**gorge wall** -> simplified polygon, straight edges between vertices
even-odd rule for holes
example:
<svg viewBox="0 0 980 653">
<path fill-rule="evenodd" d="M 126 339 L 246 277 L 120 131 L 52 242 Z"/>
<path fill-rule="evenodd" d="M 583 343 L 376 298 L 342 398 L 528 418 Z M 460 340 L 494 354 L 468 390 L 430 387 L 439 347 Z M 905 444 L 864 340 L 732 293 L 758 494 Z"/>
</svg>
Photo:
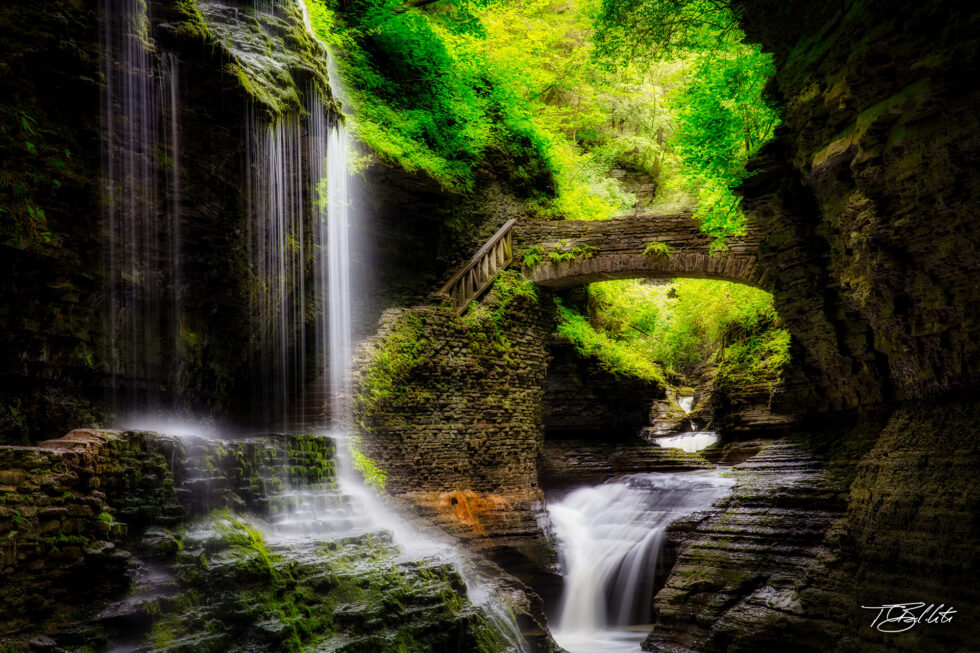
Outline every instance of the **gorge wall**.
<svg viewBox="0 0 980 653">
<path fill-rule="evenodd" d="M 783 126 L 752 164 L 757 174 L 742 185 L 751 220 L 765 232 L 759 263 L 768 270 L 780 315 L 794 335 L 794 361 L 784 403 L 811 414 L 791 438 L 770 446 L 732 471 L 738 480 L 733 494 L 692 531 L 667 584 L 655 599 L 656 626 L 644 646 L 650 651 L 813 650 L 868 651 L 963 650 L 978 638 L 972 612 L 980 569 L 971 553 L 979 537 L 977 479 L 979 416 L 975 399 L 977 314 L 971 280 L 976 278 L 977 122 L 975 73 L 977 13 L 962 3 L 784 3 L 739 1 L 747 36 L 775 54 L 777 73 L 771 88 L 783 108 Z M 883 633 L 870 626 L 877 612 L 860 607 L 908 601 L 955 607 L 958 613 L 948 624 L 922 624 L 904 633 Z M 836 418 L 814 417 L 813 412 L 836 413 Z"/>
<path fill-rule="evenodd" d="M 753 232 L 765 234 L 755 259 L 795 340 L 788 389 L 773 399 L 791 411 L 835 416 L 767 448 L 736 471 L 736 494 L 687 531 L 678 566 L 657 599 L 651 650 L 854 650 L 952 649 L 980 638 L 970 617 L 980 574 L 972 549 L 980 538 L 980 499 L 976 487 L 980 417 L 975 400 L 980 338 L 974 283 L 978 277 L 977 98 L 975 67 L 979 15 L 965 3 L 868 2 L 820 3 L 738 0 L 748 38 L 775 53 L 777 75 L 771 88 L 784 110 L 777 137 L 752 163 L 756 174 L 742 186 Z M 447 272 L 508 218 L 524 214 L 519 195 L 489 169 L 472 197 L 443 192 L 433 181 L 372 162 L 365 175 L 383 188 L 366 199 L 365 231 L 384 235 L 357 254 L 355 265 L 380 288 L 357 321 L 365 334 L 390 304 L 416 305 L 384 314 L 380 331 L 362 352 L 354 418 L 364 430 L 363 451 L 383 474 L 391 497 L 538 586 L 554 585 L 554 555 L 544 536 L 539 473 L 564 486 L 594 463 L 596 481 L 609 476 L 608 460 L 619 455 L 624 470 L 698 467 L 699 459 L 659 461 L 588 447 L 559 447 L 545 439 L 546 429 L 581 425 L 558 405 L 579 399 L 553 366 L 549 401 L 551 299 L 513 274 L 470 314 L 458 319 L 427 295 Z M 105 419 L 112 381 L 106 365 L 105 272 L 101 248 L 99 27 L 95 0 L 6 3 L 0 10 L 0 97 L 3 169 L 0 253 L 0 438 L 23 444 Z M 175 3 L 151 2 L 154 39 L 180 58 L 181 215 L 187 243 L 178 384 L 159 390 L 161 379 L 149 379 L 142 392 L 176 396 L 215 413 L 248 415 L 257 375 L 247 325 L 251 281 L 247 267 L 244 140 L 250 108 L 270 116 L 298 109 L 300 87 L 324 74 L 296 14 L 284 18 L 268 58 L 256 64 L 256 28 L 239 13 L 248 3 L 199 2 L 199 11 Z M 99 473 L 55 469 L 61 459 L 84 454 L 4 450 L 0 518 L 8 533 L 31 524 L 3 546 L 4 573 L 24 592 L 1 617 L 11 629 L 46 618 L 61 591 L 77 589 L 82 573 L 102 573 L 111 590 L 126 560 L 114 548 L 127 535 L 91 478 L 162 499 L 144 509 L 170 519 L 170 484 L 161 457 L 135 439 L 91 455 L 75 467 L 105 466 Z M 950 627 L 924 627 L 901 639 L 874 632 L 864 605 L 901 600 L 954 604 L 964 615 Z M 29 574 L 54 560 L 63 572 L 32 588 Z M 114 477 L 113 460 L 150 473 Z M 22 616 L 25 600 L 37 609 Z"/>
<path fill-rule="evenodd" d="M 777 310 L 794 335 L 799 402 L 819 410 L 834 410 L 974 388 L 980 359 L 977 349 L 978 316 L 972 281 L 978 273 L 976 209 L 980 187 L 975 171 L 978 157 L 975 69 L 977 15 L 964 3 L 885 3 L 856 0 L 835 5 L 740 0 L 746 37 L 773 52 L 777 72 L 771 88 L 782 108 L 782 126 L 751 167 L 757 172 L 742 188 L 750 220 L 766 234 L 759 259 L 773 283 Z"/>
</svg>

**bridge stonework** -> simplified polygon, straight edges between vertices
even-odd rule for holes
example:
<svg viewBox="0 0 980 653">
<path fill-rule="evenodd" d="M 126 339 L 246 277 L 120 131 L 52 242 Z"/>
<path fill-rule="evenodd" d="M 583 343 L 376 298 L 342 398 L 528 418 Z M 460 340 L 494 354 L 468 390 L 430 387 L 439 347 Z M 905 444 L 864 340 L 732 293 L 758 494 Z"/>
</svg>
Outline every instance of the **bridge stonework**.
<svg viewBox="0 0 980 653">
<path fill-rule="evenodd" d="M 767 289 L 768 281 L 756 258 L 762 235 L 750 227 L 744 236 L 727 239 L 728 250 L 711 253 L 710 248 L 711 238 L 700 231 L 697 223 L 690 213 L 670 215 L 642 215 L 592 221 L 523 221 L 514 226 L 515 259 L 522 250 L 537 246 L 545 250 L 543 261 L 526 272 L 531 281 L 545 287 L 566 287 L 613 279 L 640 278 L 702 278 L 726 280 Z M 596 249 L 591 257 L 580 256 L 573 260 L 555 262 L 547 255 L 560 247 L 563 252 L 585 244 Z M 671 249 L 669 254 L 643 253 L 654 242 L 664 243 Z"/>
</svg>

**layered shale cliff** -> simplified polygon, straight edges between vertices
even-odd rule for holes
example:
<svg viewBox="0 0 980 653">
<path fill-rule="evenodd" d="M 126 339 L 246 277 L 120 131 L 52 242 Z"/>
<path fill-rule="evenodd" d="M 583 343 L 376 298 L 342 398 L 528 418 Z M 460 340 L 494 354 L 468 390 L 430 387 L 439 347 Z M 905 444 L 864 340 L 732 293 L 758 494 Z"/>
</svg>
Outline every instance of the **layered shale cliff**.
<svg viewBox="0 0 980 653">
<path fill-rule="evenodd" d="M 656 625 L 644 647 L 655 651 L 810 650 L 871 651 L 968 650 L 979 638 L 973 613 L 980 570 L 972 552 L 980 538 L 980 495 L 976 492 L 980 414 L 973 398 L 978 364 L 975 289 L 977 274 L 977 89 L 976 85 L 977 13 L 962 3 L 780 3 L 739 1 L 748 38 L 774 52 L 777 72 L 771 87 L 783 106 L 783 126 L 752 164 L 756 173 L 742 187 L 750 219 L 766 233 L 758 259 L 772 281 L 777 309 L 794 337 L 793 362 L 784 404 L 813 413 L 838 413 L 832 420 L 815 416 L 796 429 L 793 440 L 779 441 L 733 470 L 738 481 L 732 494 L 692 531 L 666 587 L 655 600 Z M 903 633 L 883 633 L 871 626 L 876 612 L 861 607 L 899 602 L 954 606 L 959 613 L 951 623 L 922 623 Z"/>
<path fill-rule="evenodd" d="M 980 200 L 978 124 L 976 75 L 978 14 L 966 3 L 869 2 L 857 0 L 836 4 L 745 0 L 739 3 L 748 39 L 773 52 L 777 73 L 771 86 L 782 106 L 782 127 L 751 165 L 756 173 L 742 188 L 750 218 L 766 235 L 759 258 L 773 282 L 777 310 L 794 335 L 799 399 L 818 410 L 834 410 L 974 388 L 980 365 L 977 306 L 973 281 L 980 272 L 976 208 Z"/>
</svg>

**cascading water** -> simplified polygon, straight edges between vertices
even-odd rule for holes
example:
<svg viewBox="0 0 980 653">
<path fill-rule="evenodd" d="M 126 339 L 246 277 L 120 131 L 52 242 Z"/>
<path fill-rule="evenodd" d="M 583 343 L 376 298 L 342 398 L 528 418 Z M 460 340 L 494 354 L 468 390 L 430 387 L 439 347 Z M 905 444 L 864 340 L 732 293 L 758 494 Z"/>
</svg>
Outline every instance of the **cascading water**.
<svg viewBox="0 0 980 653">
<path fill-rule="evenodd" d="M 685 413 L 685 414 L 689 414 L 692 410 L 694 398 L 693 396 L 683 396 L 678 398 L 678 404 Z"/>
<path fill-rule="evenodd" d="M 326 248 L 327 256 L 326 283 L 321 283 L 321 301 L 327 308 L 327 337 L 325 350 L 326 362 L 321 368 L 329 368 L 329 381 L 331 392 L 331 421 L 335 429 L 342 430 L 350 427 L 350 382 L 352 352 L 350 230 L 349 218 L 351 209 L 348 190 L 349 179 L 347 171 L 348 139 L 345 127 L 340 122 L 330 127 L 327 153 L 327 185 Z"/>
<path fill-rule="evenodd" d="M 265 422 L 284 430 L 297 421 L 290 413 L 293 397 L 301 403 L 305 370 L 305 271 L 308 253 L 304 225 L 307 206 L 318 181 L 311 178 L 316 171 L 311 169 L 326 151 L 325 143 L 314 143 L 308 137 L 302 121 L 296 116 L 279 117 L 270 124 L 252 110 L 249 115 L 248 144 L 248 185 L 249 241 L 256 283 L 251 299 L 253 314 L 257 321 L 259 368 L 264 385 L 261 396 Z"/>
<path fill-rule="evenodd" d="M 490 588 L 466 572 L 464 561 L 448 542 L 438 541 L 414 529 L 389 510 L 353 469 L 351 426 L 352 295 L 355 284 L 351 255 L 357 244 L 352 238 L 357 207 L 348 164 L 351 146 L 344 123 L 328 116 L 322 94 L 310 87 L 304 117 L 282 117 L 270 125 L 251 115 L 249 177 L 252 257 L 260 284 L 255 308 L 261 322 L 271 326 L 259 350 L 271 352 L 265 363 L 268 377 L 273 382 L 271 416 L 284 426 L 325 427 L 322 433 L 336 444 L 336 487 L 286 487 L 282 494 L 282 511 L 270 518 L 269 543 L 290 546 L 360 533 L 385 532 L 408 559 L 436 559 L 452 565 L 466 581 L 468 595 L 507 640 L 509 651 L 523 651 L 523 639 L 512 616 L 497 602 Z M 313 387 L 329 397 L 328 414 L 290 413 L 290 406 L 303 406 L 303 372 L 307 369 L 304 318 L 313 314 L 316 356 Z M 304 270 L 311 269 L 313 311 L 307 311 Z M 332 61 L 329 67 L 333 98 L 344 98 Z M 263 3 L 259 10 L 274 11 L 275 3 Z M 300 3 L 308 30 L 312 30 L 305 7 Z M 322 401 L 322 395 L 314 391 L 312 401 Z M 309 222 L 303 219 L 309 208 Z"/>
<path fill-rule="evenodd" d="M 156 56 L 145 2 L 140 0 L 101 0 L 101 46 L 105 86 L 102 99 L 103 135 L 102 160 L 105 202 L 105 264 L 108 281 L 110 310 L 107 316 L 107 359 L 112 381 L 112 406 L 118 411 L 162 408 L 152 381 L 170 378 L 177 371 L 177 337 L 179 333 L 179 275 L 176 271 L 180 261 L 179 199 L 180 195 L 177 80 L 178 64 L 176 55 Z"/>
<path fill-rule="evenodd" d="M 663 448 L 677 448 L 689 453 L 696 453 L 718 442 L 719 438 L 718 433 L 711 431 L 698 431 L 694 420 L 690 420 L 690 432 L 670 436 L 653 438 L 654 443 Z M 685 414 L 690 414 L 693 407 L 694 396 L 682 396 L 676 401 Z"/>
<path fill-rule="evenodd" d="M 424 535 L 400 520 L 358 476 L 352 465 L 350 391 L 353 280 L 351 259 L 354 198 L 348 166 L 349 140 L 342 121 L 331 118 L 325 97 L 330 90 L 311 82 L 305 94 L 305 111 L 269 118 L 250 105 L 246 130 L 248 246 L 254 280 L 251 297 L 257 369 L 264 383 L 261 399 L 266 424 L 282 430 L 330 428 L 314 436 L 270 436 L 230 439 L 183 424 L 172 415 L 146 415 L 164 407 L 135 396 L 120 397 L 117 406 L 144 414 L 128 425 L 183 433 L 174 449 L 185 453 L 179 492 L 195 521 L 187 525 L 185 544 L 205 548 L 215 541 L 226 510 L 263 532 L 271 551 L 287 560 L 317 560 L 326 541 L 348 541 L 358 551 L 357 537 L 384 541 L 397 566 L 407 558 L 415 565 L 437 564 L 454 570 L 465 579 L 467 596 L 492 626 L 493 650 L 517 652 L 525 648 L 515 620 L 490 587 L 466 572 L 470 565 L 448 544 Z M 177 370 L 181 288 L 178 68 L 176 56 L 154 52 L 146 4 L 142 0 L 103 0 L 106 88 L 104 111 L 106 140 L 104 160 L 107 198 L 107 268 L 110 274 L 113 311 L 109 326 L 114 387 L 138 388 L 146 395 L 149 380 L 165 379 L 164 369 Z M 179 591 L 182 575 L 152 572 L 147 578 L 159 597 Z M 253 11 L 286 16 L 285 0 L 256 0 Z M 105 613 L 108 620 L 142 609 L 143 600 L 133 599 Z M 321 406 L 311 413 L 305 396 L 312 376 L 323 383 L 308 394 Z M 302 2 L 307 29 L 313 30 Z M 436 605 L 449 599 L 435 595 Z"/>
<path fill-rule="evenodd" d="M 550 504 L 548 510 L 555 529 L 565 583 L 558 614 L 557 626 L 553 631 L 556 641 L 571 653 L 607 653 L 613 651 L 638 651 L 646 630 L 630 631 L 628 627 L 646 625 L 650 620 L 657 560 L 668 524 L 681 517 L 706 508 L 728 493 L 733 482 L 716 471 L 700 472 L 685 473 L 649 473 L 626 476 L 599 486 L 575 490 L 561 500 Z"/>
<path fill-rule="evenodd" d="M 689 453 L 696 453 L 718 442 L 719 438 L 717 433 L 709 431 L 693 431 L 673 436 L 655 438 L 654 442 L 659 446 L 665 448 L 673 448 L 680 449 Z"/>
</svg>

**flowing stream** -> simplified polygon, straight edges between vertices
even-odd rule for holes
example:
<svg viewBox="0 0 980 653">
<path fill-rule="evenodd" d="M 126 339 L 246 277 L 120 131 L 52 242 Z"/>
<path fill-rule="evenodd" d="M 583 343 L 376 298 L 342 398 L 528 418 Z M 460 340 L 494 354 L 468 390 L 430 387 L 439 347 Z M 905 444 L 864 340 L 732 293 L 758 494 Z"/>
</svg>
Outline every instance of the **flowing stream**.
<svg viewBox="0 0 980 653">
<path fill-rule="evenodd" d="M 714 470 L 683 473 L 648 473 L 629 475 L 598 486 L 575 490 L 559 501 L 550 504 L 548 510 L 557 535 L 557 543 L 565 582 L 554 635 L 557 642 L 571 653 L 607 653 L 615 651 L 640 651 L 639 645 L 649 628 L 650 616 L 658 558 L 668 525 L 679 518 L 707 508 L 730 491 L 733 481 Z"/>
</svg>

